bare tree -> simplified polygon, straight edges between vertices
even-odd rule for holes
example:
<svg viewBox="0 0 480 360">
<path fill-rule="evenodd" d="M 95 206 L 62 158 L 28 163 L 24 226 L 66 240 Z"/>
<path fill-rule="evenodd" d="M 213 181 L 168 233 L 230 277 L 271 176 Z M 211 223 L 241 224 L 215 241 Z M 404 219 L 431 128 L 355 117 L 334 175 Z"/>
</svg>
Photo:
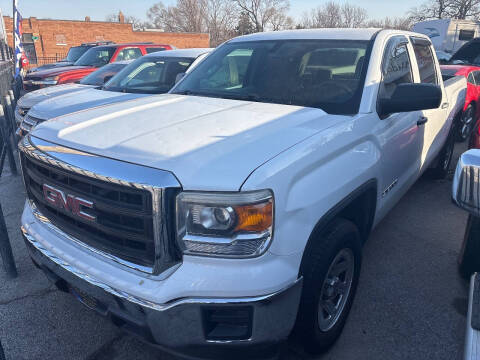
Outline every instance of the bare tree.
<svg viewBox="0 0 480 360">
<path fill-rule="evenodd" d="M 147 12 L 147 16 L 152 23 L 154 27 L 162 29 L 169 32 L 202 32 L 206 31 L 205 20 L 205 1 L 189 0 L 177 0 L 177 5 L 165 7 L 165 5 L 160 2 L 152 6 Z"/>
<path fill-rule="evenodd" d="M 480 13 L 480 0 L 429 0 L 417 7 L 413 8 L 409 11 L 409 16 L 415 21 L 420 21 L 432 19 L 452 18 L 457 19 L 479 18 Z"/>
<path fill-rule="evenodd" d="M 276 16 L 278 16 L 278 13 L 286 14 L 289 9 L 289 0 L 232 0 L 236 4 L 240 11 L 246 13 L 254 25 L 257 32 L 263 31 L 267 29 L 268 25 L 272 25 L 272 19 Z"/>
<path fill-rule="evenodd" d="M 330 2 L 311 10 L 310 13 L 307 12 L 303 14 L 301 27 L 308 28 L 325 28 L 354 27 L 359 27 L 363 26 L 367 18 L 367 13 L 365 9 L 358 6 L 345 3 L 343 6 L 331 1 Z"/>
<path fill-rule="evenodd" d="M 276 12 L 271 18 L 269 22 L 272 30 L 275 31 L 283 30 L 287 30 L 295 28 L 295 26 L 294 21 L 292 17 L 286 15 L 286 13 L 282 12 Z"/>
<path fill-rule="evenodd" d="M 132 26 L 134 30 L 138 30 L 151 27 L 151 25 L 147 22 L 140 19 L 134 16 L 126 16 L 124 17 L 125 23 L 133 24 L 132 25 Z M 119 14 L 111 13 L 112 14 L 108 14 L 105 18 L 105 21 L 112 22 L 119 22 Z"/>
<path fill-rule="evenodd" d="M 392 18 L 386 17 L 382 19 L 373 20 L 369 20 L 366 24 L 367 27 L 371 27 L 389 29 L 407 30 L 411 30 L 413 22 L 411 17 L 400 17 Z"/>
<path fill-rule="evenodd" d="M 235 30 L 235 24 L 237 21 L 236 14 L 231 11 L 231 3 L 227 0 L 207 0 L 205 7 L 205 18 L 207 30 L 210 35 L 211 46 L 217 46 L 223 42 L 234 36 Z"/>
</svg>

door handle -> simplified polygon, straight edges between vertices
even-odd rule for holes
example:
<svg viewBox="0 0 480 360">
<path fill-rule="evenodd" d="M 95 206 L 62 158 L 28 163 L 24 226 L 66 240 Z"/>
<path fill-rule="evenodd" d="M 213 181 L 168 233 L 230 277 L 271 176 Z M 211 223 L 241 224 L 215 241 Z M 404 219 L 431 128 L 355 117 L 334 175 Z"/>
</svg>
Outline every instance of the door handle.
<svg viewBox="0 0 480 360">
<path fill-rule="evenodd" d="M 417 122 L 417 126 L 420 126 L 425 124 L 428 120 L 428 118 L 423 116 L 419 118 Z"/>
<path fill-rule="evenodd" d="M 448 108 L 449 104 L 450 103 L 446 102 L 441 105 L 441 109 L 445 109 Z"/>
</svg>

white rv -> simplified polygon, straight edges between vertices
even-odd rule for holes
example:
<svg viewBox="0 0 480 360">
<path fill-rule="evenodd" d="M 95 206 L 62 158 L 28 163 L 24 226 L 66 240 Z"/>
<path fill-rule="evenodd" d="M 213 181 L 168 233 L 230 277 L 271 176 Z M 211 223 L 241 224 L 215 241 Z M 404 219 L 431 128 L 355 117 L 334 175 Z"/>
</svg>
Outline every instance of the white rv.
<svg viewBox="0 0 480 360">
<path fill-rule="evenodd" d="M 436 20 L 428 20 L 417 23 L 412 27 L 413 31 L 424 34 L 430 37 L 435 49 L 438 51 L 444 51 L 451 54 L 458 50 L 463 44 L 472 39 L 480 36 L 480 22 L 471 20 L 445 19 L 440 19 Z"/>
</svg>

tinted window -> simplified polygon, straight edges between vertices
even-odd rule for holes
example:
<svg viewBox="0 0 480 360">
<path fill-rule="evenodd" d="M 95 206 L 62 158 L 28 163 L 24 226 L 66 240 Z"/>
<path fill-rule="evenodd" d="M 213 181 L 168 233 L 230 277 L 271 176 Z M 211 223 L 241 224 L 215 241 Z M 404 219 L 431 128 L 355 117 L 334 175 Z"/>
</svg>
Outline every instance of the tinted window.
<svg viewBox="0 0 480 360">
<path fill-rule="evenodd" d="M 474 71 L 473 73 L 473 77 L 476 85 L 480 84 L 480 71 Z"/>
<path fill-rule="evenodd" d="M 352 114 L 357 112 L 363 88 L 362 74 L 368 63 L 365 58 L 369 41 L 321 40 L 280 40 L 274 41 L 234 42 L 223 45 L 203 60 L 173 91 L 175 93 L 263 102 L 267 102 L 320 108 L 331 113 Z"/>
<path fill-rule="evenodd" d="M 80 82 L 80 84 L 89 85 L 99 86 L 104 84 L 105 77 L 110 77 L 114 75 L 124 68 L 128 64 L 111 63 L 113 64 L 108 64 L 93 72 L 87 76 L 83 78 Z"/>
<path fill-rule="evenodd" d="M 437 84 L 436 70 L 432 50 L 430 45 L 427 45 L 414 43 L 413 46 L 415 55 L 419 69 L 420 79 L 421 83 L 426 83 Z"/>
<path fill-rule="evenodd" d="M 68 52 L 66 59 L 66 60 L 70 62 L 74 62 L 78 60 L 90 47 L 86 46 L 80 46 L 76 47 L 71 47 Z"/>
<path fill-rule="evenodd" d="M 174 84 L 178 74 L 185 72 L 194 60 L 193 58 L 159 57 L 148 56 L 138 59 L 130 64 L 110 80 L 105 86 L 105 90 L 138 93 L 151 93 L 155 94 L 168 92 Z"/>
<path fill-rule="evenodd" d="M 136 59 L 142 56 L 142 51 L 138 48 L 125 48 L 118 52 L 116 59 L 115 60 L 115 61 L 132 60 Z"/>
<path fill-rule="evenodd" d="M 95 47 L 91 48 L 87 51 L 76 61 L 74 65 L 85 66 L 94 66 L 99 67 L 109 63 L 111 58 L 115 52 L 116 48 L 114 47 L 105 47 Z"/>
<path fill-rule="evenodd" d="M 165 48 L 159 47 L 147 47 L 146 49 L 146 53 L 151 53 L 161 51 L 165 51 Z"/>
<path fill-rule="evenodd" d="M 412 83 L 413 79 L 410 60 L 407 48 L 407 39 L 402 36 L 394 37 L 388 41 L 383 58 L 382 67 L 382 72 L 383 78 L 381 84 L 380 83 L 379 97 L 384 98 L 389 98 L 399 84 L 408 83 Z"/>
<path fill-rule="evenodd" d="M 475 31 L 473 30 L 468 30 L 464 29 L 459 31 L 459 40 L 463 41 L 467 41 L 473 39 L 475 34 Z"/>
</svg>

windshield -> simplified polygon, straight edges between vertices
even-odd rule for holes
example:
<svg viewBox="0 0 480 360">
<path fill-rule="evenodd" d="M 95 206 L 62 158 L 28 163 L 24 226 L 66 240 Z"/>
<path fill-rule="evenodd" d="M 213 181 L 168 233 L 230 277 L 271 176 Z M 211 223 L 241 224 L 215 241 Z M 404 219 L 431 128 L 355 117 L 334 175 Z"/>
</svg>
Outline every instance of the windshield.
<svg viewBox="0 0 480 360">
<path fill-rule="evenodd" d="M 73 63 L 74 62 L 78 60 L 90 47 L 84 46 L 79 46 L 75 47 L 71 47 L 68 52 L 67 56 L 65 60 Z"/>
<path fill-rule="evenodd" d="M 108 64 L 115 51 L 116 47 L 93 47 L 84 53 L 74 64 L 80 66 L 93 66 L 98 67 Z"/>
<path fill-rule="evenodd" d="M 127 66 L 127 64 L 111 63 L 113 64 L 108 64 L 93 72 L 87 76 L 83 78 L 79 83 L 85 85 L 90 85 L 99 86 L 105 84 L 105 78 L 110 77 L 110 78 L 116 74 L 121 70 Z"/>
<path fill-rule="evenodd" d="M 367 62 L 365 58 L 369 41 L 335 40 L 278 40 L 274 41 L 237 42 L 225 44 L 212 53 L 203 61 L 181 82 L 173 89 L 172 93 L 285 104 L 320 108 L 330 113 L 351 114 L 358 112 Z"/>
<path fill-rule="evenodd" d="M 166 93 L 172 88 L 175 83 L 176 78 L 179 73 L 184 73 L 194 60 L 194 58 L 164 57 L 160 56 L 156 57 L 148 56 L 136 60 L 121 71 L 106 84 L 104 90 L 114 91 L 155 94 Z"/>
</svg>

